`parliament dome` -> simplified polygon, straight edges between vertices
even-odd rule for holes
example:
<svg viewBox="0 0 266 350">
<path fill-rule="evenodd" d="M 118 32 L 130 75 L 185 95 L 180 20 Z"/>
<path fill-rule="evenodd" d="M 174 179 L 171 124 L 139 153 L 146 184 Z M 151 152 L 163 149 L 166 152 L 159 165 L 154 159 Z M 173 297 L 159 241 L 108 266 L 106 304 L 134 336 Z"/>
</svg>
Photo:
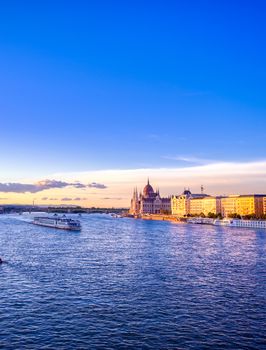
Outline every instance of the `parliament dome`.
<svg viewBox="0 0 266 350">
<path fill-rule="evenodd" d="M 154 195 L 154 191 L 152 186 L 149 184 L 149 179 L 148 182 L 146 186 L 144 187 L 143 192 L 143 196 L 145 197 L 149 197 L 153 195 Z"/>
</svg>

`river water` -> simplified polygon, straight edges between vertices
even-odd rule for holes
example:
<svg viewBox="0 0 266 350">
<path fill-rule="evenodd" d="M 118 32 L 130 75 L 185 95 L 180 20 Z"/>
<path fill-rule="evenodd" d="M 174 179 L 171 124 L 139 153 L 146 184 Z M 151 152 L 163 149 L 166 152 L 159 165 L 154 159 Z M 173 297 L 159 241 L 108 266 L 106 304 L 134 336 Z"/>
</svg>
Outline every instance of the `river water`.
<svg viewBox="0 0 266 350">
<path fill-rule="evenodd" d="M 0 220 L 0 256 L 8 262 L 0 266 L 0 349 L 216 349 L 265 349 L 266 339 L 266 230 L 229 228 L 127 219 L 115 219 L 105 215 L 83 215 L 80 219 L 83 227 L 81 232 L 70 232 L 35 226 L 26 222 L 28 216 L 1 215 Z"/>
</svg>

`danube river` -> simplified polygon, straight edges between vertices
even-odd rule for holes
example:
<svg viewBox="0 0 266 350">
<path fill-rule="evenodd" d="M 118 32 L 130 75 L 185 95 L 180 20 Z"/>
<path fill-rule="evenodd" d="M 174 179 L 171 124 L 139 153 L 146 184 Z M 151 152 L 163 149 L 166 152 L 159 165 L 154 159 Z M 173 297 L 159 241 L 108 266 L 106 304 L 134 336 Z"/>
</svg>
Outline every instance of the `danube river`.
<svg viewBox="0 0 266 350">
<path fill-rule="evenodd" d="M 23 221 L 27 219 L 25 215 L 18 217 L 1 215 L 0 220 L 0 256 L 9 263 L 0 265 L 0 349 L 193 349 L 265 349 L 266 305 L 266 230 L 225 228 L 125 219 L 115 219 L 105 215 L 85 215 L 80 218 L 83 228 L 81 232 L 68 232 L 35 226 Z"/>
</svg>

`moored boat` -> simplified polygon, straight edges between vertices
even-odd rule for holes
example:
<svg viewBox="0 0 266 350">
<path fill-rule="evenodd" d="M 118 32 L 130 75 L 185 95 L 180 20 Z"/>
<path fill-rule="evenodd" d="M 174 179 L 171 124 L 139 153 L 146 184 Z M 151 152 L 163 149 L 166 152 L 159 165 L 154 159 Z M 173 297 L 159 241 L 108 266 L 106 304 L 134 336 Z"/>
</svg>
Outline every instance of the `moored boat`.
<svg viewBox="0 0 266 350">
<path fill-rule="evenodd" d="M 233 220 L 234 219 L 229 219 L 223 218 L 225 219 L 216 219 L 213 221 L 213 225 L 218 226 L 232 226 Z"/>
<path fill-rule="evenodd" d="M 212 225 L 213 223 L 213 219 L 209 218 L 193 217 L 195 218 L 188 218 L 186 221 L 187 223 L 192 224 L 197 224 Z"/>
<path fill-rule="evenodd" d="M 236 227 L 257 228 L 261 228 L 266 229 L 266 220 L 251 220 L 233 219 L 226 219 L 220 220 L 216 219 L 218 220 L 214 220 L 213 225 L 220 226 Z"/>
</svg>

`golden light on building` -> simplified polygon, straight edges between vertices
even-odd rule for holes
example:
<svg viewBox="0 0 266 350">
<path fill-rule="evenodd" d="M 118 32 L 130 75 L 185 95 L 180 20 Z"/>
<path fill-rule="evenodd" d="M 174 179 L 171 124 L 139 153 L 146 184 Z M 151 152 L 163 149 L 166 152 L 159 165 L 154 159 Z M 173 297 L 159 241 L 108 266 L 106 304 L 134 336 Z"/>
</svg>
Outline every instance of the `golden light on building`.
<svg viewBox="0 0 266 350">
<path fill-rule="evenodd" d="M 263 215 L 264 211 L 264 195 L 232 195 L 221 199 L 221 206 L 222 214 L 225 218 L 233 214 L 236 214 L 242 216 L 249 215 L 253 215 L 259 216 Z"/>
<path fill-rule="evenodd" d="M 189 212 L 189 200 L 186 196 L 182 195 L 180 196 L 173 196 L 171 199 L 171 207 L 172 213 L 173 215 L 182 216 L 186 216 Z"/>
<path fill-rule="evenodd" d="M 182 195 L 172 196 L 171 199 L 171 209 L 172 215 L 176 215 L 181 217 L 189 214 L 189 203 L 191 195 L 191 193 L 189 190 L 185 190 Z"/>
<path fill-rule="evenodd" d="M 211 198 L 205 194 L 201 193 L 202 194 L 193 194 L 188 190 L 184 190 L 183 194 L 178 196 L 172 196 L 171 201 L 171 207 L 172 215 L 181 216 L 179 217 L 186 216 L 190 214 L 191 214 L 191 205 L 192 201 L 196 201 L 194 203 L 194 208 L 198 207 L 202 208 L 201 200 L 207 198 Z M 202 212 L 201 208 L 200 211 L 196 213 L 198 214 L 202 213 Z"/>
<path fill-rule="evenodd" d="M 180 216 L 195 215 L 195 216 L 203 214 L 207 216 L 210 214 L 221 214 L 224 218 L 234 214 L 242 216 L 253 215 L 260 217 L 266 214 L 266 195 L 261 194 L 245 195 L 233 195 L 221 197 L 222 196 L 211 196 L 195 194 L 191 194 L 190 191 L 185 191 L 181 196 L 172 196 L 171 203 L 172 215 Z"/>
<path fill-rule="evenodd" d="M 193 215 L 198 215 L 203 214 L 206 216 L 211 213 L 212 214 L 221 214 L 221 199 L 220 197 L 216 197 L 206 196 L 208 197 L 200 198 L 194 198 L 190 199 L 190 214 Z"/>
</svg>

